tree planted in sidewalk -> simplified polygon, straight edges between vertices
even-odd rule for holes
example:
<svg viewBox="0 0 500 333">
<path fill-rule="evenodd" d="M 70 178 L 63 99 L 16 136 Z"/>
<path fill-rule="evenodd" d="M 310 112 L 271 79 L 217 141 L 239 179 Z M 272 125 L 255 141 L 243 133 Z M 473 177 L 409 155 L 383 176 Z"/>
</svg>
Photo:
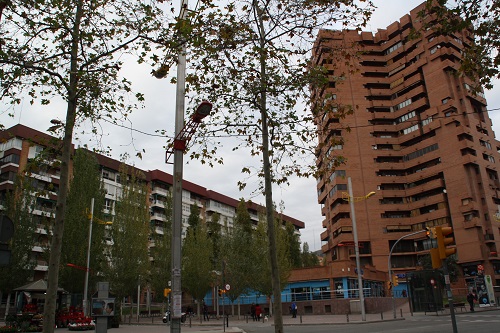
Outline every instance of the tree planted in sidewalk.
<svg viewBox="0 0 500 333">
<path fill-rule="evenodd" d="M 54 332 L 54 326 L 61 251 L 70 176 L 69 172 L 72 149 L 72 141 L 75 125 L 87 119 L 94 124 L 103 119 L 113 122 L 125 118 L 142 103 L 144 96 L 140 93 L 133 93 L 131 81 L 122 76 L 123 59 L 129 54 L 140 62 L 147 61 L 154 42 L 167 43 L 164 39 L 168 18 L 158 5 L 165 1 L 119 0 L 74 0 L 11 0 L 0 2 L 0 72 L 1 82 L 0 95 L 5 104 L 18 105 L 25 99 L 31 104 L 38 103 L 44 110 L 54 97 L 65 104 L 65 119 L 55 120 L 51 129 L 61 134 L 63 143 L 60 149 L 60 182 L 50 254 L 48 274 L 48 287 L 44 309 L 44 333 Z M 92 130 L 98 131 L 95 125 Z"/>
<path fill-rule="evenodd" d="M 205 10 L 192 12 L 183 22 L 184 29 L 179 31 L 187 44 L 193 71 L 186 77 L 187 88 L 196 98 L 210 100 L 219 111 L 210 117 L 214 126 L 206 127 L 207 132 L 239 137 L 240 141 L 234 149 L 247 148 L 251 156 L 259 159 L 259 166 L 244 166 L 242 172 L 259 176 L 258 190 L 265 195 L 269 263 L 272 271 L 275 323 L 275 332 L 283 333 L 279 269 L 274 215 L 273 184 L 287 184 L 292 176 L 306 176 L 317 174 L 311 158 L 315 149 L 316 135 L 311 112 L 298 110 L 300 101 L 309 101 L 309 86 L 327 81 L 325 71 L 310 64 L 309 57 L 317 30 L 334 25 L 359 27 L 365 24 L 370 15 L 372 7 L 370 1 L 308 1 L 248 0 L 214 3 Z M 212 140 L 200 140 L 203 146 L 200 150 L 192 152 L 191 156 L 211 165 L 222 160 L 216 153 L 220 142 L 213 143 L 215 136 L 211 135 Z M 309 158 L 310 162 L 300 165 L 304 157 Z M 245 187 L 247 182 L 239 181 L 240 187 Z"/>
</svg>

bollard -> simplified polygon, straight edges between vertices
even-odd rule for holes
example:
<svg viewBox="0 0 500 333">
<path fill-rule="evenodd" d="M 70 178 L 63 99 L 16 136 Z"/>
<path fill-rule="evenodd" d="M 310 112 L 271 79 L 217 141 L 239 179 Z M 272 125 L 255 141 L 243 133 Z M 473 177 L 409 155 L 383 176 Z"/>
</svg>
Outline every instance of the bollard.
<svg viewBox="0 0 500 333">
<path fill-rule="evenodd" d="M 246 323 L 248 323 L 248 315 L 245 316 L 246 320 Z"/>
<path fill-rule="evenodd" d="M 228 327 L 229 321 L 229 315 L 226 315 L 226 327 Z"/>
<path fill-rule="evenodd" d="M 348 323 L 349 321 L 349 314 L 346 314 L 346 317 Z"/>
<path fill-rule="evenodd" d="M 401 308 L 400 310 L 400 314 L 401 318 L 403 317 L 403 313 Z"/>
<path fill-rule="evenodd" d="M 302 315 L 300 315 L 300 322 L 302 325 Z"/>
<path fill-rule="evenodd" d="M 154 323 L 154 315 L 151 316 L 152 322 L 153 325 Z"/>
<path fill-rule="evenodd" d="M 192 319 L 191 315 L 188 315 L 189 319 L 189 327 L 192 327 L 192 322 L 190 321 L 192 321 L 191 317 Z"/>
<path fill-rule="evenodd" d="M 383 312 L 380 313 L 381 319 L 382 321 L 383 319 Z"/>
</svg>

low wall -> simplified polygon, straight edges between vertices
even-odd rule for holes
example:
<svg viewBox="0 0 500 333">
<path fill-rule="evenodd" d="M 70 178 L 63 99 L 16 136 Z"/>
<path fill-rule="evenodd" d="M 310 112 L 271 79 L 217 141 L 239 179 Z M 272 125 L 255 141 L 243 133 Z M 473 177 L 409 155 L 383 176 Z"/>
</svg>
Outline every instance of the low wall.
<svg viewBox="0 0 500 333">
<path fill-rule="evenodd" d="M 330 314 L 343 315 L 351 313 L 351 301 L 358 302 L 360 301 L 356 299 L 335 299 L 331 300 L 300 301 L 296 302 L 298 313 L 304 315 L 319 315 Z M 372 297 L 368 298 L 365 298 L 365 309 L 366 313 L 378 313 L 392 310 L 392 298 L 388 297 Z M 408 302 L 408 298 L 396 298 L 394 299 L 396 307 L 399 307 Z M 241 313 L 242 315 L 250 313 L 250 305 L 246 304 L 241 306 Z M 290 301 L 289 302 L 282 303 L 283 314 L 289 314 Z M 226 304 L 225 309 L 226 313 L 231 313 L 231 306 Z M 260 304 L 267 312 L 269 304 Z M 235 305 L 235 315 L 237 312 L 237 305 Z"/>
</svg>

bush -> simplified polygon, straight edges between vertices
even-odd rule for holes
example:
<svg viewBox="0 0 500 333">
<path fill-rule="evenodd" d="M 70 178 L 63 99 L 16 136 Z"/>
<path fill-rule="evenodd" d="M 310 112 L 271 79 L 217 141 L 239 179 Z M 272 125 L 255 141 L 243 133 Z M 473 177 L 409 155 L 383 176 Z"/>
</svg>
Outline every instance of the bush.
<svg viewBox="0 0 500 333">
<path fill-rule="evenodd" d="M 17 332 L 17 328 L 13 326 L 9 326 L 11 325 L 7 326 L 4 326 L 0 327 L 0 333 L 12 333 Z"/>
</svg>

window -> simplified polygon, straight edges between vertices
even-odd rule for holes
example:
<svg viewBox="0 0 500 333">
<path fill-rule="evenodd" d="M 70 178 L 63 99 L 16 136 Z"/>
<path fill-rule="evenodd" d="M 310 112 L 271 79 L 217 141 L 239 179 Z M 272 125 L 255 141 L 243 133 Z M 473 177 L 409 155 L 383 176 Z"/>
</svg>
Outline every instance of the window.
<svg viewBox="0 0 500 333">
<path fill-rule="evenodd" d="M 441 103 L 442 101 L 442 104 L 447 104 L 449 101 L 451 99 L 447 97 L 447 98 L 442 99 Z"/>
<path fill-rule="evenodd" d="M 416 151 L 406 155 L 403 158 L 404 161 L 409 161 L 415 158 L 417 158 L 438 149 L 438 143 L 434 144 Z"/>
<path fill-rule="evenodd" d="M 398 124 L 406 121 L 414 117 L 415 117 L 415 111 L 412 111 L 396 119 L 396 124 Z"/>
<path fill-rule="evenodd" d="M 407 128 L 402 131 L 404 135 L 405 134 L 408 134 L 414 131 L 418 130 L 418 124 L 411 126 Z"/>
<path fill-rule="evenodd" d="M 395 44 L 385 51 L 385 53 L 386 55 L 391 53 L 403 46 L 403 44 L 401 40 L 400 42 L 399 42 Z"/>
<path fill-rule="evenodd" d="M 488 154 L 483 153 L 483 159 L 492 163 L 495 163 L 495 161 L 494 157 Z"/>
<path fill-rule="evenodd" d="M 489 149 L 493 148 L 492 147 L 490 143 L 488 142 L 483 140 L 479 140 L 481 146 L 483 146 Z"/>
<path fill-rule="evenodd" d="M 393 106 L 394 111 L 396 111 L 405 107 L 411 104 L 412 102 L 411 98 L 406 100 L 400 103 L 394 107 Z"/>
<path fill-rule="evenodd" d="M 330 190 L 329 195 L 331 197 L 333 197 L 337 191 L 347 190 L 347 185 L 345 184 L 337 184 Z"/>
<path fill-rule="evenodd" d="M 4 165 L 5 164 L 11 163 L 19 165 L 20 160 L 20 156 L 15 154 L 9 154 L 11 155 L 4 156 L 4 157 L 0 159 L 0 166 Z"/>
<path fill-rule="evenodd" d="M 113 201 L 109 199 L 105 199 L 104 205 L 104 209 L 107 210 L 112 210 L 113 202 Z"/>
<path fill-rule="evenodd" d="M 422 120 L 422 126 L 428 125 L 428 124 L 432 123 L 432 117 L 429 117 L 429 118 Z"/>
<path fill-rule="evenodd" d="M 434 47 L 430 49 L 430 53 L 431 55 L 437 52 L 441 47 L 441 45 L 438 45 L 434 46 Z"/>
</svg>

